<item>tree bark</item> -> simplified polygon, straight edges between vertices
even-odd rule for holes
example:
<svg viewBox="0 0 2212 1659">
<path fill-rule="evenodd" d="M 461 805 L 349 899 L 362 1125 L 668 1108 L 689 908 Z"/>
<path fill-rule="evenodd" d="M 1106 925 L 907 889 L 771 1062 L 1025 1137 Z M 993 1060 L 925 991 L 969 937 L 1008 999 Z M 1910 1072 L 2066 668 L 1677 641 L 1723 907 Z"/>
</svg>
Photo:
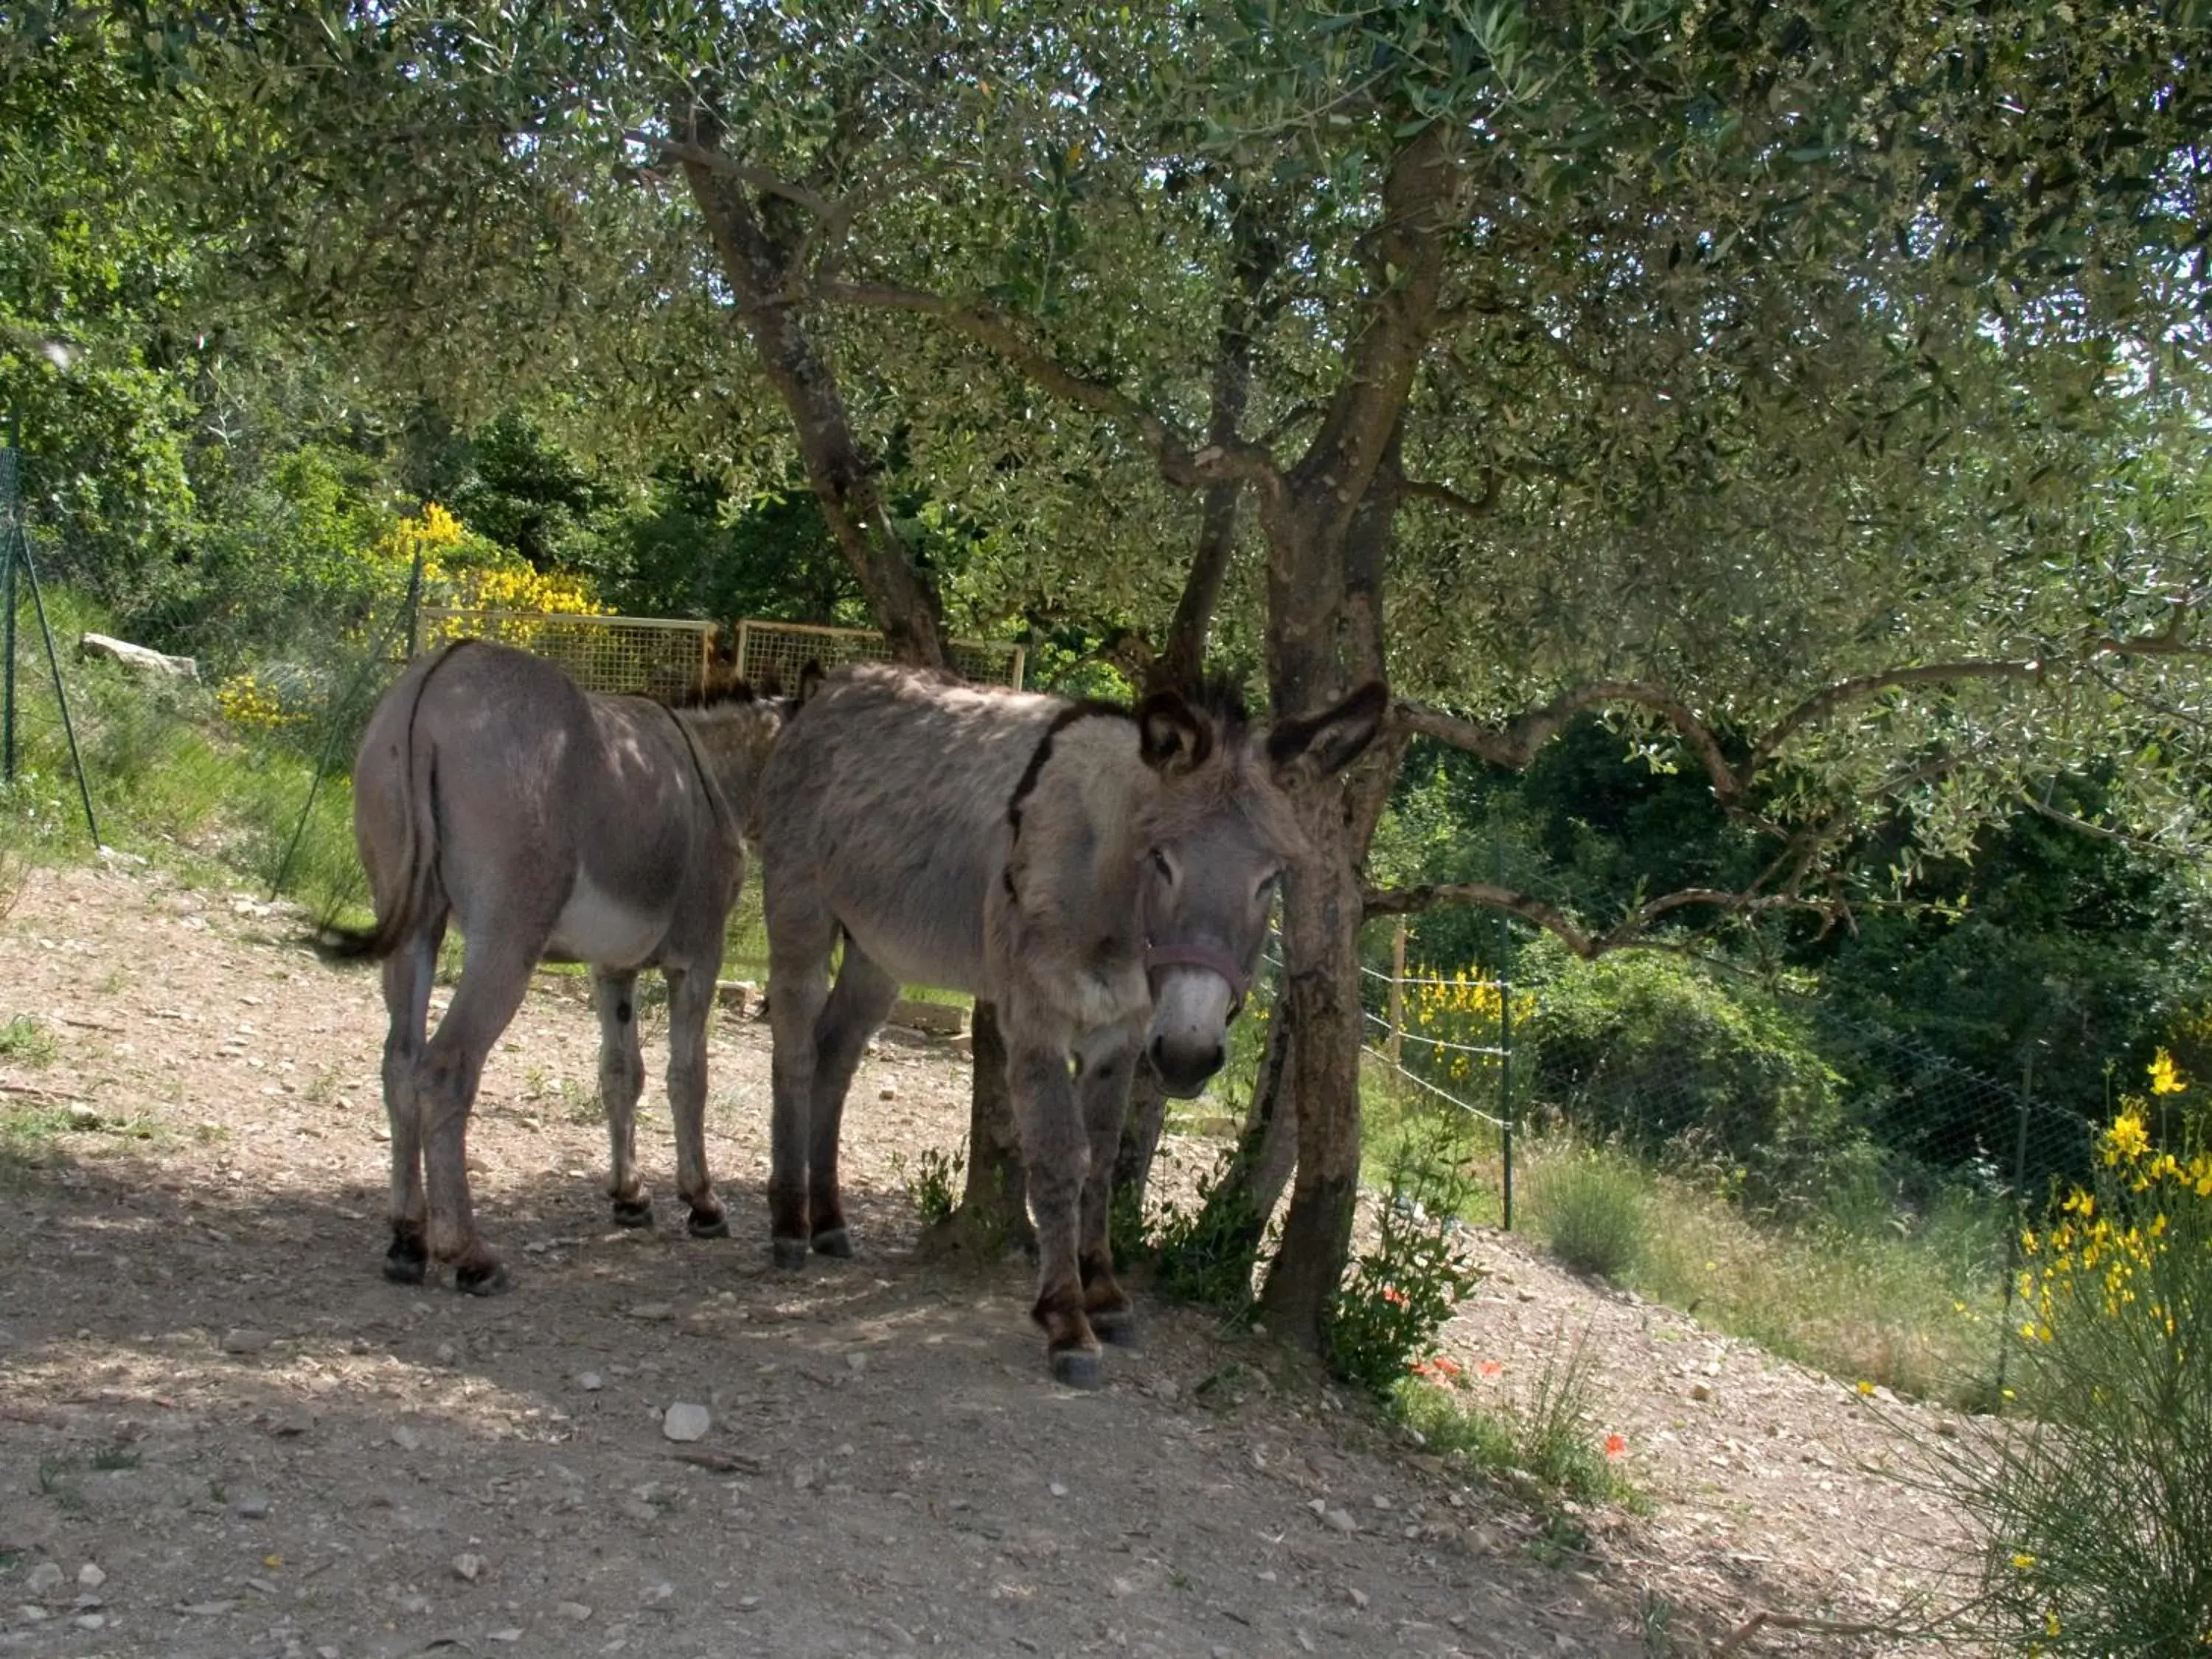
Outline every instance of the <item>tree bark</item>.
<svg viewBox="0 0 2212 1659">
<path fill-rule="evenodd" d="M 755 198 L 753 185 L 719 152 L 719 125 L 708 112 L 696 106 L 672 112 L 671 130 L 683 140 L 676 153 L 710 234 L 735 304 L 766 374 L 793 420 L 812 489 L 827 523 L 865 593 L 873 618 L 898 659 L 923 666 L 948 665 L 939 596 L 902 538 L 883 500 L 873 461 L 861 452 L 832 364 L 793 306 L 799 287 L 798 206 L 770 191 Z M 946 1241 L 1003 1241 L 1028 1236 L 1024 1183 L 1002 1045 L 992 1006 L 979 1001 L 973 1014 L 974 1062 L 966 1186 L 960 1211 L 945 1224 Z"/>
</svg>

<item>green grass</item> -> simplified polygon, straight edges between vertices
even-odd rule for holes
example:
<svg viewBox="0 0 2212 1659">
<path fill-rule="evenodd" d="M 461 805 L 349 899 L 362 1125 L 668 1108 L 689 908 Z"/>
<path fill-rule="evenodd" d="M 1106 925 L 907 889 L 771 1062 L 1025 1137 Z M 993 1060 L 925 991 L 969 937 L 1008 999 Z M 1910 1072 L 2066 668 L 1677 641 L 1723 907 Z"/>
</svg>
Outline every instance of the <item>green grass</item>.
<svg viewBox="0 0 2212 1659">
<path fill-rule="evenodd" d="M 1903 1393 L 1977 1408 L 1989 1403 L 2001 1333 L 2007 1212 L 1994 1201 L 1954 1191 L 1923 1212 L 1893 1212 L 1870 1226 L 1863 1217 L 1819 1218 L 1789 1229 L 1762 1224 L 1723 1198 L 1686 1181 L 1661 1175 L 1611 1151 L 1539 1146 L 1524 1163 L 1539 1215 L 1559 1170 L 1580 1169 L 1571 1180 L 1611 1204 L 1640 1207 L 1644 1224 L 1632 1258 L 1621 1265 L 1615 1281 L 1650 1298 L 1683 1309 L 1709 1324 L 1850 1382 L 1882 1384 Z"/>
<path fill-rule="evenodd" d="M 1650 1194 L 1644 1172 L 1626 1158 L 1591 1152 L 1548 1158 L 1528 1185 L 1527 1212 L 1529 1227 L 1563 1263 L 1575 1271 L 1617 1282 L 1626 1279 L 1644 1256 L 1652 1231 Z"/>
<path fill-rule="evenodd" d="M 0 1059 L 22 1066 L 36 1067 L 50 1065 L 58 1055 L 58 1042 L 44 1023 L 30 1015 L 17 1015 L 0 1026 Z"/>
</svg>

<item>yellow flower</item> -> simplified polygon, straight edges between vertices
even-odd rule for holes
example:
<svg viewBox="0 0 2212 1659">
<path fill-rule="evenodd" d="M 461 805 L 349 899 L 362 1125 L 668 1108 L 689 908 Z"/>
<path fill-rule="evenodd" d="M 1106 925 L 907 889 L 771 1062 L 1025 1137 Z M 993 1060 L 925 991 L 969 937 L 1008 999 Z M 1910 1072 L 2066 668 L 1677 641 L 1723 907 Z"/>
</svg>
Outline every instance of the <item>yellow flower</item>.
<svg viewBox="0 0 2212 1659">
<path fill-rule="evenodd" d="M 2036 1559 L 2033 1554 L 2022 1552 L 2014 1553 L 2011 1559 L 2012 1565 L 2017 1570 L 2025 1571 L 2033 1568 L 2036 1563 Z"/>
<path fill-rule="evenodd" d="M 2132 1111 L 2121 1113 L 2106 1135 L 2105 1161 L 2111 1165 L 2124 1158 L 2132 1161 L 2148 1151 L 2149 1140 L 2142 1119 Z"/>
<path fill-rule="evenodd" d="M 2187 1080 L 2167 1050 L 2162 1046 L 2156 1050 L 2154 1059 L 2147 1068 L 2150 1078 L 2153 1095 L 2162 1096 L 2185 1092 L 2188 1086 Z"/>
</svg>

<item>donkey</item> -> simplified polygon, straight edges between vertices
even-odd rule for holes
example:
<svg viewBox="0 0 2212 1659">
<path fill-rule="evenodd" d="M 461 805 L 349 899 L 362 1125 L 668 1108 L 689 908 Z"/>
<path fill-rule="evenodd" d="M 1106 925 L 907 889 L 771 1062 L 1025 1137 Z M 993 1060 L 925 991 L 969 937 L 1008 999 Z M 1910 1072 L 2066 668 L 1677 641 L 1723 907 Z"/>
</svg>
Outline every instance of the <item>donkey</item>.
<svg viewBox="0 0 2212 1659">
<path fill-rule="evenodd" d="M 345 942 L 380 959 L 390 1024 L 381 1072 L 392 1148 L 392 1238 L 383 1271 L 394 1282 L 422 1283 L 430 1260 L 453 1264 L 459 1289 L 485 1295 L 505 1287 L 506 1270 L 475 1230 L 465 1162 L 465 1132 L 488 1052 L 518 1010 L 535 964 L 549 957 L 591 963 L 601 1037 L 599 1085 L 612 1148 L 608 1190 L 618 1224 L 650 1225 L 653 1207 L 635 1165 L 635 1110 L 644 1078 L 632 1000 L 638 970 L 659 966 L 669 990 L 668 1093 L 677 1137 L 678 1183 L 695 1237 L 726 1236 L 728 1222 L 707 1173 L 703 1139 L 706 1032 L 758 777 L 784 716 L 782 702 L 738 686 L 684 708 L 642 697 L 585 694 L 553 663 L 498 644 L 465 640 L 411 665 L 380 701 L 368 725 L 355 771 L 355 830 L 374 896 L 377 928 Z M 426 1019 L 435 959 L 449 921 L 466 939 L 464 969 L 448 1008 L 426 1042 Z"/>
<path fill-rule="evenodd" d="M 761 840 L 773 996 L 771 1232 L 775 1261 L 797 1268 L 808 1253 L 850 1255 L 836 1173 L 842 1103 L 864 1047 L 906 981 L 964 989 L 998 1007 L 1041 1261 L 1033 1317 L 1045 1330 L 1052 1375 L 1070 1386 L 1097 1387 L 1103 1376 L 1098 1339 L 1133 1336 L 1133 1307 L 1114 1277 L 1107 1231 L 1113 1164 L 1136 1060 L 1145 1052 L 1171 1093 L 1191 1097 L 1224 1062 L 1225 1033 L 1251 982 L 1285 860 L 1303 844 L 1290 791 L 1313 786 L 1356 758 L 1380 727 L 1387 696 L 1370 684 L 1321 714 L 1253 731 L 1231 693 L 1158 693 L 1133 709 L 962 684 L 940 673 L 866 665 L 832 673 L 792 720 L 763 773 Z M 841 935 L 843 958 L 832 988 L 827 963 Z"/>
</svg>

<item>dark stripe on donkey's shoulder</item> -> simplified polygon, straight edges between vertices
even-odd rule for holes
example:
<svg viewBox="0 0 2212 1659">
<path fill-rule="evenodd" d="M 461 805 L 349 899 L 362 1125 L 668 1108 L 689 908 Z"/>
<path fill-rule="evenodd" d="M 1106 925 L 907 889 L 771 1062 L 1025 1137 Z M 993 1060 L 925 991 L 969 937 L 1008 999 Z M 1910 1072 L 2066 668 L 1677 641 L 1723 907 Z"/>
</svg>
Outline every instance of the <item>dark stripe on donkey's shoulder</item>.
<svg viewBox="0 0 2212 1659">
<path fill-rule="evenodd" d="M 1018 836 L 1024 804 L 1036 785 L 1049 758 L 1057 736 L 1068 726 L 1087 718 L 1115 718 L 1133 722 L 1136 715 L 1124 706 L 1100 700 L 1087 699 L 1071 703 L 1055 714 L 1042 734 L 1010 798 L 1006 814 L 1010 829 Z"/>
</svg>

